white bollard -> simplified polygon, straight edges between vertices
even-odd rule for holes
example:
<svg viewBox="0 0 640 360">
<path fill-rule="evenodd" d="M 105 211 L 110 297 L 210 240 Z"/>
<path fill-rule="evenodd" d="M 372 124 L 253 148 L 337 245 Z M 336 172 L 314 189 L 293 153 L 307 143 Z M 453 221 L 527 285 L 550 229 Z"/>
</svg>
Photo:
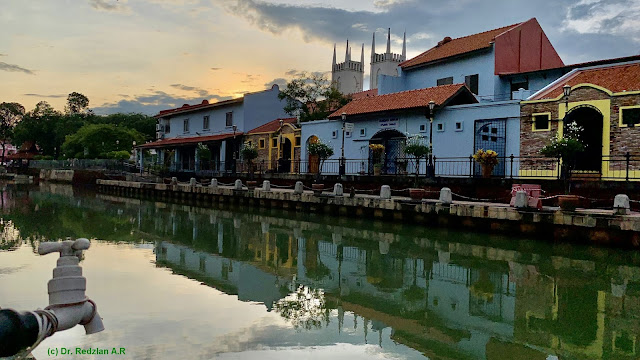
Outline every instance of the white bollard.
<svg viewBox="0 0 640 360">
<path fill-rule="evenodd" d="M 383 185 L 381 188 L 380 194 L 380 198 L 383 199 L 390 199 L 391 197 L 391 190 L 389 185 Z"/>
<path fill-rule="evenodd" d="M 528 196 L 526 192 L 524 191 L 517 191 L 516 193 L 514 205 L 515 208 L 527 208 L 528 206 Z"/>
<path fill-rule="evenodd" d="M 171 179 L 171 183 L 169 184 L 173 185 L 177 185 L 178 183 L 177 177 L 172 177 Z"/>
<path fill-rule="evenodd" d="M 270 182 L 269 180 L 264 180 L 263 183 L 262 187 L 262 191 L 271 191 L 271 187 Z"/>
<path fill-rule="evenodd" d="M 302 194 L 304 189 L 303 184 L 301 181 L 297 181 L 295 185 L 294 191 L 294 195 L 295 194 L 299 195 Z"/>
<path fill-rule="evenodd" d="M 343 186 L 341 183 L 338 183 L 334 184 L 334 196 L 343 196 Z"/>
<path fill-rule="evenodd" d="M 235 182 L 234 186 L 234 190 L 242 190 L 243 188 L 242 181 L 239 179 L 238 178 Z"/>
<path fill-rule="evenodd" d="M 261 230 L 262 234 L 266 234 L 269 233 L 270 225 L 269 223 L 265 222 L 261 222 Z"/>
<path fill-rule="evenodd" d="M 389 253 L 390 247 L 390 243 L 385 241 L 380 240 L 379 243 L 379 253 L 383 255 L 385 255 Z"/>
<path fill-rule="evenodd" d="M 332 241 L 334 245 L 338 245 L 342 244 L 342 234 L 334 233 L 332 233 Z"/>
<path fill-rule="evenodd" d="M 630 201 L 628 196 L 624 194 L 619 194 L 615 196 L 614 201 L 614 213 L 617 215 L 626 215 L 629 213 L 630 207 Z"/>
<path fill-rule="evenodd" d="M 192 178 L 194 177 L 190 178 L 190 183 L 189 181 L 190 186 L 196 186 L 197 184 L 196 178 Z"/>
<path fill-rule="evenodd" d="M 452 193 L 451 189 L 447 187 L 443 187 L 440 192 L 439 201 L 444 204 L 451 204 L 452 202 Z"/>
<path fill-rule="evenodd" d="M 211 181 L 210 185 L 209 186 L 213 189 L 217 189 L 218 187 L 218 182 L 216 178 L 212 178 Z"/>
</svg>

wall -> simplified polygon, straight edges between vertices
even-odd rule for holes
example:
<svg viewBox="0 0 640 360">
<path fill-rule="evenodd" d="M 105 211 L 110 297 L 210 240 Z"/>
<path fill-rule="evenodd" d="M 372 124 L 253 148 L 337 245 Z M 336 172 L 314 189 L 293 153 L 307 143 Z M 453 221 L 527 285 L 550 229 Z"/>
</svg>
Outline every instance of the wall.
<svg viewBox="0 0 640 360">
<path fill-rule="evenodd" d="M 242 103 L 239 103 L 201 110 L 183 114 L 177 114 L 170 118 L 170 132 L 165 134 L 165 138 L 188 137 L 201 136 L 206 136 L 233 132 L 232 127 L 226 127 L 226 112 L 233 112 L 233 123 L 237 125 L 237 131 L 240 132 L 246 130 L 244 126 L 244 107 Z M 203 130 L 203 117 L 208 115 L 210 117 L 209 122 L 209 130 Z M 185 119 L 189 119 L 189 133 L 183 132 L 183 123 Z"/>
<path fill-rule="evenodd" d="M 278 99 L 278 96 L 280 91 L 278 85 L 273 85 L 270 90 L 254 93 L 246 94 L 244 97 L 244 121 L 242 125 L 238 124 L 239 129 L 242 129 L 246 132 L 276 119 L 291 117 L 284 110 L 287 101 Z"/>
<path fill-rule="evenodd" d="M 392 55 L 399 56 L 396 54 L 375 54 L 379 56 L 382 55 L 387 57 L 387 59 L 383 61 L 374 63 L 370 65 L 370 89 L 374 89 L 378 87 L 378 75 L 385 75 L 393 77 L 397 77 L 399 72 L 398 68 L 399 62 L 391 60 Z"/>
</svg>

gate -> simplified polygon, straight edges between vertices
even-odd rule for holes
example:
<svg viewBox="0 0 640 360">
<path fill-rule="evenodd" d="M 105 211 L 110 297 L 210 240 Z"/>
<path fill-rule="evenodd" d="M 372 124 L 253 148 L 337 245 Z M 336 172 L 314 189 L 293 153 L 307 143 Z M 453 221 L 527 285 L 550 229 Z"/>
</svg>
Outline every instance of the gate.
<svg viewBox="0 0 640 360">
<path fill-rule="evenodd" d="M 505 163 L 506 141 L 506 119 L 487 119 L 483 120 L 476 120 L 474 128 L 474 153 L 480 149 L 487 150 L 492 150 L 498 153 L 499 163 L 493 168 L 492 176 L 505 176 Z M 474 162 L 474 175 L 478 175 L 482 173 L 480 164 Z"/>
<path fill-rule="evenodd" d="M 370 144 L 381 144 L 385 147 L 384 154 L 384 159 L 381 170 L 383 174 L 396 174 L 398 170 L 397 161 L 403 159 L 405 156 L 404 152 L 406 141 L 406 137 L 401 133 L 395 130 L 387 130 L 379 133 L 373 138 L 370 140 Z M 369 148 L 369 173 L 373 174 L 373 152 Z"/>
</svg>

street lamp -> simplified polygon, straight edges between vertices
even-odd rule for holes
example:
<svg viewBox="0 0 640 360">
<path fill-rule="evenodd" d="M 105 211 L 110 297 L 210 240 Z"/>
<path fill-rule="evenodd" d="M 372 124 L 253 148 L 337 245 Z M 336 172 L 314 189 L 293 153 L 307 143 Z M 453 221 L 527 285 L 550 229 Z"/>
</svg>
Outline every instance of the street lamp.
<svg viewBox="0 0 640 360">
<path fill-rule="evenodd" d="M 427 166 L 427 176 L 432 177 L 435 175 L 433 159 L 433 123 L 435 103 L 432 99 L 428 104 L 429 114 L 428 113 L 430 125 L 429 144 L 429 160 Z"/>
<path fill-rule="evenodd" d="M 342 126 L 342 137 L 341 154 L 339 168 L 339 175 L 341 176 L 345 175 L 346 171 L 346 163 L 344 155 L 345 130 L 345 127 L 347 115 L 345 111 L 341 114 Z"/>
<path fill-rule="evenodd" d="M 563 87 L 563 92 L 565 104 L 565 117 L 566 117 L 568 109 L 568 102 L 569 96 L 571 92 L 571 86 L 567 84 L 566 83 Z"/>
<path fill-rule="evenodd" d="M 232 146 L 233 150 L 233 172 L 235 173 L 237 158 L 237 150 L 236 137 L 237 125 L 234 124 L 232 127 L 233 131 L 233 142 Z"/>
</svg>

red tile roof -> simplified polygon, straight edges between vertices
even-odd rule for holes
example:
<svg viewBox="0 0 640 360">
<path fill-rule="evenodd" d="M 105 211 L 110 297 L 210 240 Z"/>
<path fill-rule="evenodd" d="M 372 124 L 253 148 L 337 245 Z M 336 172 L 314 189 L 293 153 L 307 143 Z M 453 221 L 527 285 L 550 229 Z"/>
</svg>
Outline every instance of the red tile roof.
<svg viewBox="0 0 640 360">
<path fill-rule="evenodd" d="M 372 89 L 364 91 L 358 92 L 351 94 L 352 99 L 355 100 L 363 98 L 377 96 L 378 94 L 378 89 L 376 88 L 377 89 Z"/>
<path fill-rule="evenodd" d="M 284 123 L 291 124 L 295 124 L 297 120 L 297 118 L 286 118 L 282 119 L 277 119 L 269 122 L 251 130 L 246 133 L 249 134 L 262 133 L 269 132 L 273 132 L 277 131 L 280 127 L 280 120 L 284 120 Z"/>
<path fill-rule="evenodd" d="M 454 39 L 446 37 L 434 47 L 413 58 L 401 63 L 400 66 L 404 69 L 426 64 L 447 58 L 490 47 L 496 36 L 497 36 L 522 24 L 519 23 L 480 33 Z"/>
<path fill-rule="evenodd" d="M 564 85 L 567 84 L 571 86 L 586 83 L 600 86 L 613 92 L 632 91 L 640 90 L 640 63 L 619 65 L 590 69 L 578 70 L 573 74 L 563 80 L 559 81 L 552 87 L 536 95 L 534 99 L 552 99 L 562 95 Z"/>
<path fill-rule="evenodd" d="M 149 143 L 144 144 L 139 147 L 142 148 L 158 148 L 163 147 L 184 145 L 191 144 L 196 144 L 202 142 L 206 142 L 222 140 L 236 136 L 240 136 L 244 133 L 240 132 L 230 133 L 214 135 L 177 138 L 172 138 L 160 140 Z"/>
<path fill-rule="evenodd" d="M 212 108 L 227 105 L 239 103 L 243 103 L 244 97 L 240 98 L 232 99 L 228 100 L 220 101 L 213 103 L 209 103 L 208 100 L 203 100 L 200 104 L 192 105 L 185 104 L 179 108 L 173 109 L 162 110 L 157 114 L 153 117 L 161 117 L 169 115 L 173 115 L 188 112 L 205 108 Z"/>
<path fill-rule="evenodd" d="M 348 115 L 352 115 L 381 112 L 395 110 L 418 108 L 425 108 L 432 99 L 438 107 L 446 103 L 453 97 L 462 91 L 470 92 L 464 84 L 454 84 L 452 85 L 445 85 L 416 90 L 406 91 L 353 100 L 341 108 L 332 113 L 328 118 L 339 118 L 343 112 Z"/>
</svg>

